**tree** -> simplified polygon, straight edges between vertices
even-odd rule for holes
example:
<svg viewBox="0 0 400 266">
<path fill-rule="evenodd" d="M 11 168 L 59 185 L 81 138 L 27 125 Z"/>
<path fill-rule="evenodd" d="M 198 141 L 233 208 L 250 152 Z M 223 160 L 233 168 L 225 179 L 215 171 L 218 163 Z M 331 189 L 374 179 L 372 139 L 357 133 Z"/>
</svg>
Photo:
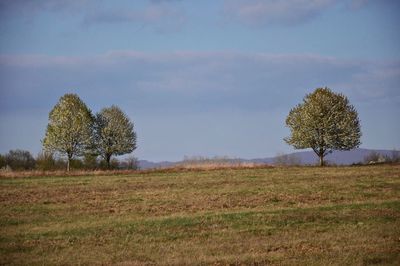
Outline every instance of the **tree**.
<svg viewBox="0 0 400 266">
<path fill-rule="evenodd" d="M 35 168 L 35 160 L 29 151 L 16 149 L 18 150 L 10 150 L 7 155 L 6 153 L 5 159 L 6 165 L 8 165 L 13 170 L 30 170 Z"/>
<path fill-rule="evenodd" d="M 97 153 L 102 156 L 106 162 L 108 168 L 110 168 L 110 160 L 112 155 L 122 155 L 131 152 L 136 149 L 136 134 L 133 129 L 133 123 L 129 119 L 122 111 L 119 107 L 113 105 L 109 108 L 104 108 L 96 115 L 95 124 L 95 140 Z"/>
<path fill-rule="evenodd" d="M 124 164 L 126 169 L 134 170 L 138 170 L 139 168 L 139 162 L 137 158 L 133 156 L 129 156 L 128 159 L 127 157 L 124 163 L 126 164 Z"/>
<path fill-rule="evenodd" d="M 393 149 L 391 153 L 391 158 L 390 158 L 392 163 L 400 162 L 400 151 Z"/>
<path fill-rule="evenodd" d="M 297 166 L 301 165 L 301 159 L 298 155 L 294 154 L 292 154 L 278 153 L 278 154 L 274 159 L 274 165 L 283 166 Z"/>
<path fill-rule="evenodd" d="M 0 169 L 1 169 L 6 166 L 6 160 L 5 155 L 4 157 L 1 153 L 0 155 Z"/>
<path fill-rule="evenodd" d="M 291 109 L 285 123 L 291 129 L 291 135 L 283 140 L 297 149 L 312 148 L 319 158 L 320 166 L 324 166 L 324 157 L 334 150 L 350 150 L 357 147 L 361 144 L 360 139 L 361 135 L 360 124 L 357 112 L 354 107 L 349 102 L 346 96 L 332 92 L 330 88 L 318 88 L 312 93 L 305 96 L 302 103 Z"/>
<path fill-rule="evenodd" d="M 69 171 L 71 160 L 76 156 L 82 156 L 87 149 L 93 144 L 93 123 L 94 119 L 89 108 L 86 105 L 76 94 L 66 94 L 61 97 L 49 114 L 49 121 L 43 142 L 44 149 L 49 152 L 57 152 L 67 156 L 67 171 Z"/>
</svg>

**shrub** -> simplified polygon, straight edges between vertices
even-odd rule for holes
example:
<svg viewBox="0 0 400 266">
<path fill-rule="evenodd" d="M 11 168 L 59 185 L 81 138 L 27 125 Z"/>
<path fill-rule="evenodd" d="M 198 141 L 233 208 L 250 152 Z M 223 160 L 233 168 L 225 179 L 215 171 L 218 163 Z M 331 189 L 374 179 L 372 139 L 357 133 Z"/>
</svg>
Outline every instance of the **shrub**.
<svg viewBox="0 0 400 266">
<path fill-rule="evenodd" d="M 22 150 L 16 149 L 18 150 L 10 150 L 8 154 L 6 154 L 5 159 L 6 165 L 8 165 L 13 170 L 30 170 L 35 168 L 35 160 L 29 151 Z"/>
<path fill-rule="evenodd" d="M 125 161 L 120 162 L 119 168 L 121 169 L 134 170 L 138 170 L 139 168 L 139 163 L 137 158 L 133 156 L 129 156 L 129 157 L 124 160 Z"/>
<path fill-rule="evenodd" d="M 364 157 L 364 163 L 366 164 L 382 162 L 384 159 L 384 157 L 379 153 L 375 151 L 371 151 L 369 154 Z"/>
<path fill-rule="evenodd" d="M 114 158 L 113 157 L 110 161 L 109 166 L 106 160 L 101 160 L 99 165 L 100 169 L 105 170 L 109 169 L 112 170 L 119 169 L 120 165 L 120 163 L 118 159 Z"/>
<path fill-rule="evenodd" d="M 88 170 L 93 170 L 98 168 L 99 166 L 99 164 L 97 158 L 98 157 L 97 155 L 89 154 L 85 154 L 85 157 L 84 155 L 83 160 L 84 168 Z"/>
<path fill-rule="evenodd" d="M 80 159 L 71 159 L 70 162 L 70 167 L 71 169 L 80 170 L 85 168 L 84 162 Z"/>
<path fill-rule="evenodd" d="M 36 168 L 39 170 L 45 171 L 52 170 L 56 169 L 56 161 L 54 158 L 53 154 L 50 152 L 43 151 L 39 153 L 36 158 Z"/>
<path fill-rule="evenodd" d="M 392 150 L 391 156 L 390 159 L 391 162 L 396 163 L 400 162 L 400 151 L 396 150 Z"/>
<path fill-rule="evenodd" d="M 36 160 L 36 169 L 44 171 L 57 170 L 62 170 L 66 168 L 67 163 L 61 158 L 57 158 L 54 154 L 50 152 L 42 151 L 37 155 Z"/>
<path fill-rule="evenodd" d="M 294 154 L 289 154 L 279 153 L 274 159 L 274 165 L 283 166 L 296 166 L 301 165 L 301 158 L 298 156 Z"/>
</svg>

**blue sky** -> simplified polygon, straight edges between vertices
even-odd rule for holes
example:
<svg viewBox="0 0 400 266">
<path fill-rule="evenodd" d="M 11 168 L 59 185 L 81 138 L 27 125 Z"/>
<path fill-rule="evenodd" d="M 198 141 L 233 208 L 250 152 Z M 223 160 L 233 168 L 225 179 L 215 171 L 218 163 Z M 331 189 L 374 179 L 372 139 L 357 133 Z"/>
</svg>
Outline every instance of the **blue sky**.
<svg viewBox="0 0 400 266">
<path fill-rule="evenodd" d="M 138 137 L 138 148 L 133 154 L 139 158 L 157 161 L 182 159 L 184 155 L 201 155 L 205 156 L 226 155 L 233 157 L 256 158 L 273 156 L 280 152 L 294 151 L 282 139 L 290 133 L 284 122 L 289 110 L 317 87 L 327 86 L 346 95 L 359 112 L 363 134 L 361 148 L 400 149 L 400 122 L 400 44 L 399 17 L 400 5 L 398 1 L 378 0 L 285 0 L 223 0 L 205 1 L 171 0 L 123 1 L 67 0 L 52 1 L 0 0 L 0 153 L 17 148 L 30 150 L 34 155 L 40 151 L 49 112 L 63 94 L 72 92 L 78 94 L 94 112 L 113 104 L 120 106 L 134 122 Z"/>
</svg>

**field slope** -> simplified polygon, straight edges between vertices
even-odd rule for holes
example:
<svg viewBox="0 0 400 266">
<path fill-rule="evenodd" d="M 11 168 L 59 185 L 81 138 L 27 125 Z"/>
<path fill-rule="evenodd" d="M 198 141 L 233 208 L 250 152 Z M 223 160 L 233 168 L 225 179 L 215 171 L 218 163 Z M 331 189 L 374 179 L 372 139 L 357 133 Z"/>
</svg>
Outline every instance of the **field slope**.
<svg viewBox="0 0 400 266">
<path fill-rule="evenodd" d="M 132 265 L 155 264 L 203 265 L 208 264 L 299 265 L 396 265 L 400 264 L 400 166 L 382 166 L 315 168 L 308 167 L 296 168 L 231 169 L 205 171 L 150 172 L 116 176 L 0 178 L 0 264 L 25 265 L 82 265 L 103 264 Z"/>
</svg>

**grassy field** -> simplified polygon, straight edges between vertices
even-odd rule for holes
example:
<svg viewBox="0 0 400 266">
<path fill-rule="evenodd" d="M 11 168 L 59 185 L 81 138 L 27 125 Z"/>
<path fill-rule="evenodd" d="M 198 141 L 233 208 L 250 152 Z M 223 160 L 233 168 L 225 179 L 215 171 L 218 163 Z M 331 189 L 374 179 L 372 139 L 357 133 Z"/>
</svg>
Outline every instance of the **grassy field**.
<svg viewBox="0 0 400 266">
<path fill-rule="evenodd" d="M 0 264 L 29 265 L 82 265 L 103 264 L 132 265 L 154 264 L 203 265 L 247 264 L 256 265 L 400 265 L 400 165 L 381 166 L 314 168 L 308 167 L 292 168 L 227 169 L 207 171 L 161 171 L 135 173 L 126 175 L 12 178 L 0 177 Z"/>
</svg>

